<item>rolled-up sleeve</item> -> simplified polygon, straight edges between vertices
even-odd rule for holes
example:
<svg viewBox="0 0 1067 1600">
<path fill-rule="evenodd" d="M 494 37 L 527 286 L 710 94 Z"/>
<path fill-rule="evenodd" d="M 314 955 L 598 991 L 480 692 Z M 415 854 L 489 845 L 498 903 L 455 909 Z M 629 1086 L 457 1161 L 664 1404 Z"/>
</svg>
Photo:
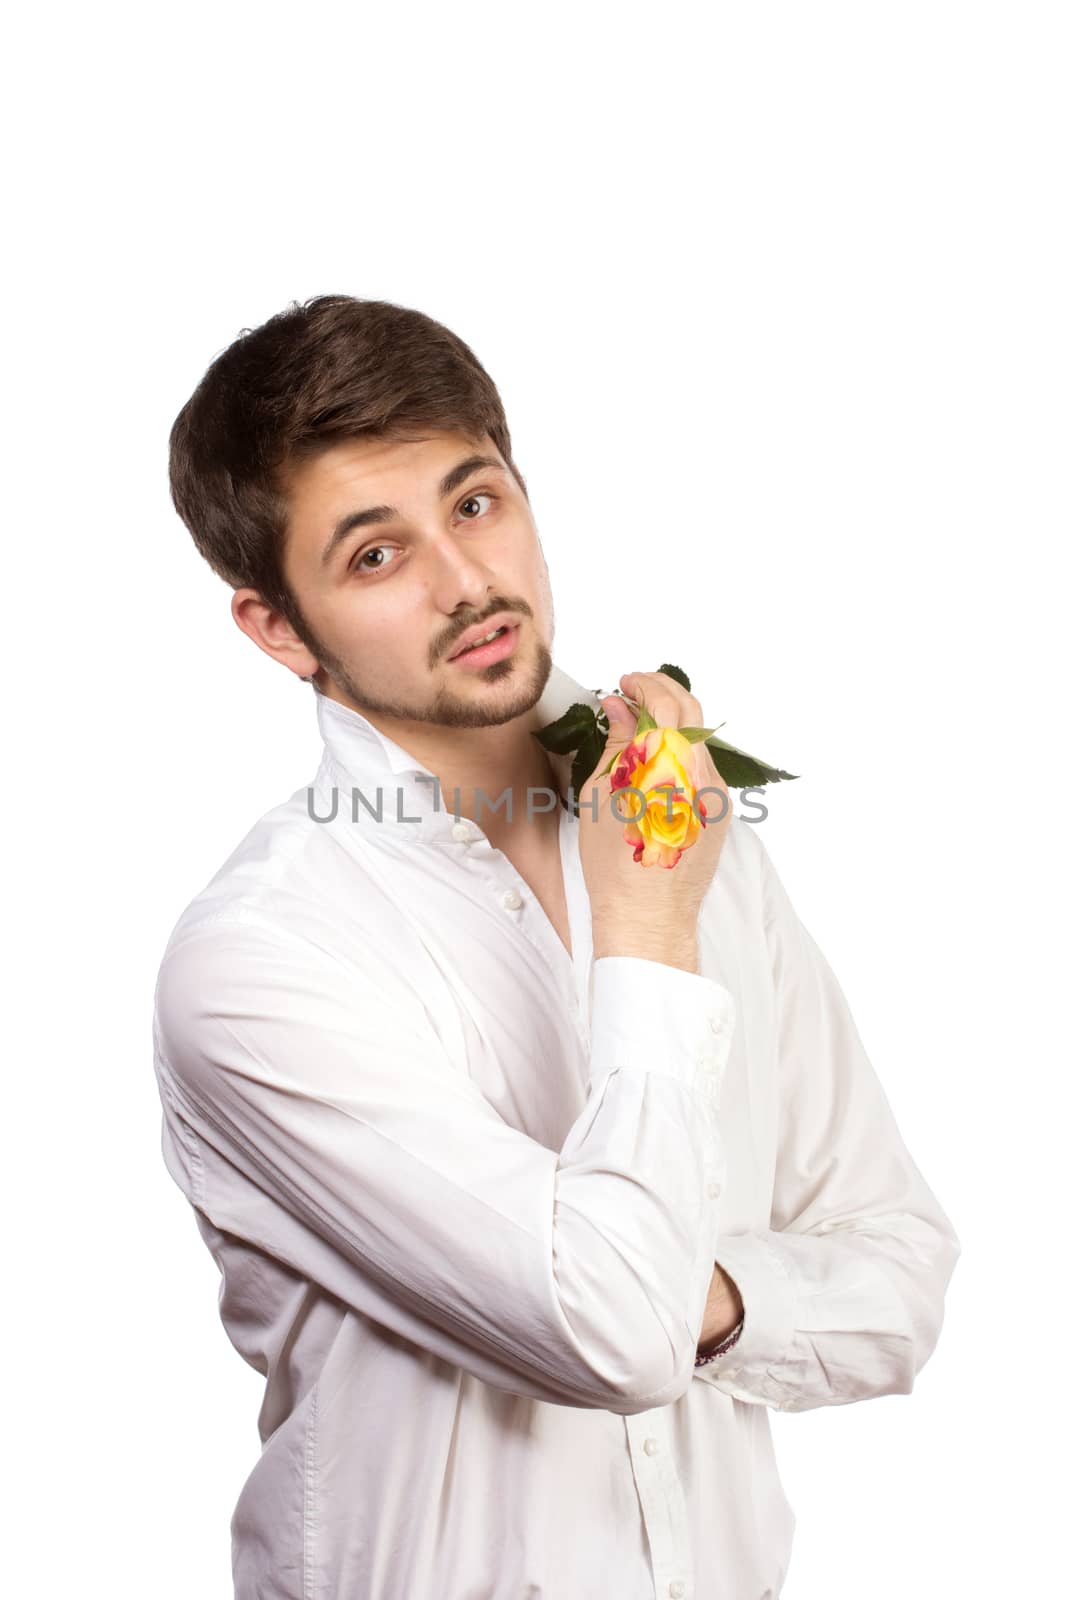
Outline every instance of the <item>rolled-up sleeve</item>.
<svg viewBox="0 0 1067 1600">
<path fill-rule="evenodd" d="M 716 980 L 641 958 L 605 957 L 594 962 L 589 1095 L 560 1151 L 545 1147 L 504 1120 L 448 1050 L 419 996 L 384 953 L 368 950 L 358 972 L 288 929 L 232 915 L 202 924 L 167 948 L 155 990 L 154 1038 L 169 1170 L 210 1223 L 268 1253 L 355 1310 L 497 1387 L 555 1403 L 633 1413 L 678 1398 L 689 1381 L 715 1254 L 723 1160 L 714 1082 L 728 1055 L 734 1024 L 734 998 Z"/>
<path fill-rule="evenodd" d="M 770 1227 L 720 1236 L 715 1258 L 734 1280 L 744 1303 L 744 1330 L 734 1346 L 693 1373 L 737 1398 L 789 1410 L 802 1410 L 910 1391 L 942 1332 L 947 1288 L 961 1250 L 959 1238 L 907 1149 L 842 991 L 826 959 L 794 909 L 760 840 L 764 928 L 776 1000 L 778 1131 Z"/>
</svg>

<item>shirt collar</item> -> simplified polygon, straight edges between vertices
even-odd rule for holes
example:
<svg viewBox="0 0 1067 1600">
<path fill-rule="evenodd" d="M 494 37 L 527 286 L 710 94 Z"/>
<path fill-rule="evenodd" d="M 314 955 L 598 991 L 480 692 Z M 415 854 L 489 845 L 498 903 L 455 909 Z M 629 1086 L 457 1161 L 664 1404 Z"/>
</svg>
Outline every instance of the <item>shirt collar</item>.
<svg viewBox="0 0 1067 1600">
<path fill-rule="evenodd" d="M 401 823 L 417 817 L 422 826 L 409 828 L 410 835 L 424 837 L 451 829 L 455 819 L 452 813 L 453 796 L 442 792 L 434 806 L 438 788 L 434 773 L 358 711 L 327 696 L 313 681 L 318 723 L 323 742 L 323 761 L 315 786 L 337 785 L 343 789 L 339 804 L 344 815 L 352 816 L 350 790 L 356 787 L 366 799 L 360 802 L 360 822 L 372 828 L 380 809 L 382 822 Z M 541 728 L 560 717 L 576 701 L 599 710 L 599 696 L 554 664 L 541 696 L 534 709 L 534 727 Z M 565 795 L 569 780 L 572 755 L 545 752 L 561 790 Z"/>
</svg>

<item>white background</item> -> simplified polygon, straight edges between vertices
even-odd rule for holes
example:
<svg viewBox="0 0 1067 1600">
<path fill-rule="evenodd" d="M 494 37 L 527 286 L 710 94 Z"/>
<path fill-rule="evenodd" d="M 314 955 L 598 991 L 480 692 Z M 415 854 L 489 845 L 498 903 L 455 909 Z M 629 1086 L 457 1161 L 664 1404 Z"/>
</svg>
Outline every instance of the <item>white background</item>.
<svg viewBox="0 0 1067 1600">
<path fill-rule="evenodd" d="M 783 1479 L 798 1522 L 787 1600 L 887 1600 L 1050 1593 L 1061 1577 L 1063 1008 L 1061 671 L 1065 329 L 1063 10 L 1057 5 L 980 3 L 491 6 L 23 7 L 7 38 L 6 109 L 5 527 L 9 957 L 5 1246 L 9 1593 L 226 1597 L 231 1507 L 256 1457 L 260 1380 L 230 1348 L 216 1314 L 217 1272 L 162 1161 L 150 1042 L 151 986 L 175 918 L 258 816 L 313 775 L 319 751 L 311 691 L 252 646 L 168 501 L 169 425 L 215 353 L 292 300 L 340 291 L 418 307 L 459 332 L 498 382 L 554 579 L 559 664 L 592 687 L 676 660 L 723 736 L 802 776 L 769 791 L 763 837 L 801 914 L 837 972 L 908 1145 L 963 1241 L 941 1342 L 912 1395 L 772 1419 Z"/>
</svg>

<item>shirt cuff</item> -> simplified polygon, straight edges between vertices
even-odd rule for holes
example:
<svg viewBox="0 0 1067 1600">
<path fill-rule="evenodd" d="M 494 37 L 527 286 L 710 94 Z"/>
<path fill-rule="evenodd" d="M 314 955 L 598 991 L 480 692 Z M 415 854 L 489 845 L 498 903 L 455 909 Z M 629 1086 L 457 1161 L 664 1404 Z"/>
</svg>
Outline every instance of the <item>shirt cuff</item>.
<svg viewBox="0 0 1067 1600">
<path fill-rule="evenodd" d="M 593 963 L 593 992 L 590 1025 L 590 1079 L 592 1085 L 619 1066 L 669 1074 L 718 1106 L 721 1076 L 729 1054 L 737 1011 L 732 994 L 715 979 L 650 959 L 627 956 L 601 956 Z"/>
<path fill-rule="evenodd" d="M 739 1399 L 754 1403 L 775 1404 L 773 1390 L 778 1388 L 768 1370 L 784 1360 L 796 1334 L 797 1297 L 786 1263 L 760 1233 L 752 1231 L 738 1234 L 721 1234 L 716 1244 L 715 1259 L 735 1282 L 743 1304 L 743 1327 L 738 1341 L 718 1360 L 710 1361 L 695 1369 L 694 1376 L 709 1381 Z M 781 1384 L 782 1399 L 793 1391 Z"/>
</svg>

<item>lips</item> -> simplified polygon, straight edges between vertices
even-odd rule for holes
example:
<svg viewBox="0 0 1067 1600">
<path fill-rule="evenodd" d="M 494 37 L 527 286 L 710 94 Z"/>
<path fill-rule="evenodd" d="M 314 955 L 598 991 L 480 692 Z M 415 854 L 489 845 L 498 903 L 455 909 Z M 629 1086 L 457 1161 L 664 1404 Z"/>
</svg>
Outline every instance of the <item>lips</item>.
<svg viewBox="0 0 1067 1600">
<path fill-rule="evenodd" d="M 511 629 L 514 625 L 510 618 L 504 615 L 498 615 L 497 617 L 488 619 L 485 623 L 473 626 L 463 634 L 457 646 L 448 659 L 454 660 L 472 645 L 475 641 L 500 628 Z"/>
<path fill-rule="evenodd" d="M 488 643 L 461 650 L 459 654 L 451 658 L 449 663 L 465 673 L 478 673 L 512 656 L 517 648 L 519 625 L 510 623 L 501 625 L 504 630 Z"/>
</svg>

